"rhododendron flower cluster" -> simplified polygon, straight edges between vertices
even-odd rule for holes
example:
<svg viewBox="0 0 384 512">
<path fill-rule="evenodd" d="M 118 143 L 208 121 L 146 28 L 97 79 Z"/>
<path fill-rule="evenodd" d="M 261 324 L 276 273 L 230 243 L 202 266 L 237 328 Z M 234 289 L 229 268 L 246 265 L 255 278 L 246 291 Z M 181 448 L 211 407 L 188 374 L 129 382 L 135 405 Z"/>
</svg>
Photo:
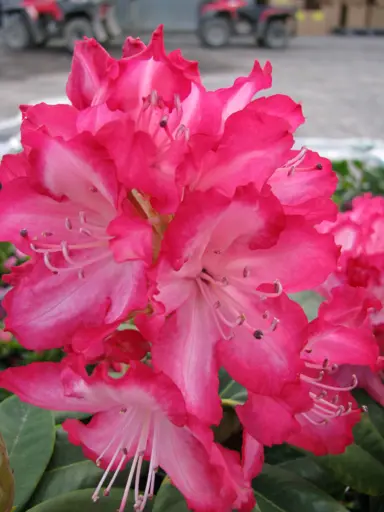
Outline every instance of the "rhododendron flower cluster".
<svg viewBox="0 0 384 512">
<path fill-rule="evenodd" d="M 335 222 L 324 221 L 319 227 L 319 231 L 333 234 L 341 252 L 336 271 L 332 273 L 320 288 L 319 292 L 326 296 L 338 294 L 343 316 L 347 317 L 347 313 L 356 315 L 355 307 L 357 303 L 363 304 L 368 314 L 366 329 L 374 333 L 377 346 L 378 356 L 374 365 L 370 366 L 362 360 L 358 358 L 347 366 L 341 368 L 338 377 L 341 383 L 353 373 L 358 376 L 360 386 L 365 388 L 372 397 L 384 406 L 384 386 L 383 382 L 384 372 L 384 317 L 383 313 L 384 299 L 384 248 L 383 239 L 384 217 L 384 197 L 372 197 L 369 193 L 354 199 L 349 210 L 338 214 Z M 353 300 L 354 295 L 358 300 Z"/>
<path fill-rule="evenodd" d="M 295 151 L 293 133 L 304 121 L 301 107 L 285 95 L 261 96 L 261 90 L 271 87 L 271 66 L 256 63 L 249 76 L 238 78 L 230 88 L 208 91 L 202 86 L 196 62 L 186 61 L 178 50 L 166 55 L 160 27 L 147 47 L 138 39 L 127 38 L 120 61 L 114 59 L 92 39 L 77 44 L 67 88 L 70 105 L 22 106 L 22 153 L 4 157 L 1 165 L 0 238 L 11 242 L 30 258 L 6 277 L 11 287 L 5 298 L 6 328 L 28 349 L 62 348 L 66 354 L 61 363 L 35 363 L 0 373 L 0 385 L 19 395 L 21 399 L 44 408 L 87 412 L 94 415 L 88 425 L 72 418 L 63 424 L 71 442 L 82 446 L 85 454 L 106 470 L 92 498 L 108 494 L 119 472 L 131 461 L 131 467 L 119 511 L 124 512 L 132 488 L 136 510 L 143 510 L 148 499 L 155 493 L 158 467 L 162 468 L 185 497 L 190 509 L 202 512 L 252 511 L 255 501 L 250 481 L 262 470 L 263 447 L 286 441 L 318 453 L 340 453 L 352 439 L 351 428 L 360 418 L 361 410 L 349 392 L 359 383 L 356 375 L 341 383 L 336 373 L 341 365 L 376 365 L 379 350 L 366 320 L 372 303 L 361 303 L 351 291 L 349 305 L 354 314 L 343 316 L 342 300 L 337 294 L 321 307 L 319 318 L 309 324 L 301 307 L 286 294 L 318 288 L 336 269 L 339 252 L 332 233 L 320 233 L 316 226 L 324 221 L 333 222 L 338 211 L 331 198 L 337 184 L 330 162 L 306 148 Z M 220 424 L 222 413 L 218 376 L 220 367 L 248 391 L 246 403 L 233 402 L 245 434 L 241 456 L 216 443 L 211 426 Z M 144 460 L 150 461 L 145 487 L 139 485 Z M 95 368 L 90 376 L 85 369 L 90 363 Z"/>
</svg>

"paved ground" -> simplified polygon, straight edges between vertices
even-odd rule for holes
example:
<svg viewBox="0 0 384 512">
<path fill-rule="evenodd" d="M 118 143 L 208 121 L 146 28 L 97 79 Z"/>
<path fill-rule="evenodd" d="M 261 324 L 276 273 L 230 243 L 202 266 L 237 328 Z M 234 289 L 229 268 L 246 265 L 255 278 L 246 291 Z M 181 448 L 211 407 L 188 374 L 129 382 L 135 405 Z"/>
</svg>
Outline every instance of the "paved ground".
<svg viewBox="0 0 384 512">
<path fill-rule="evenodd" d="M 212 51 L 200 48 L 192 35 L 170 35 L 166 45 L 170 50 L 180 46 L 188 58 L 200 60 L 201 70 L 207 87 L 214 88 L 230 84 L 237 75 L 247 73 L 256 57 L 263 62 L 271 60 L 274 70 L 274 83 L 273 92 L 284 92 L 303 103 L 307 121 L 300 134 L 305 136 L 324 137 L 363 137 L 384 138 L 384 38 L 345 38 L 336 36 L 323 38 L 297 38 L 286 51 L 269 51 L 253 47 L 252 43 L 241 43 L 228 49 Z M 70 58 L 64 51 L 57 47 L 20 54 L 9 54 L 0 45 L 0 119 L 15 115 L 19 103 L 31 102 L 47 97 L 56 97 L 64 94 L 66 76 L 70 66 Z M 115 47 L 110 50 L 116 57 L 120 51 Z"/>
</svg>

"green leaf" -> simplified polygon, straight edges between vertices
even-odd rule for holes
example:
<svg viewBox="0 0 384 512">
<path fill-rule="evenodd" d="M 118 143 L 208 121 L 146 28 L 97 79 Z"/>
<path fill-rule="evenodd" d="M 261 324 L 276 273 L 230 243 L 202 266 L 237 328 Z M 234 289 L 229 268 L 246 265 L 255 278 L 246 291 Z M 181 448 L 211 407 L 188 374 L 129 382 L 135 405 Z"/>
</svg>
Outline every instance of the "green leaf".
<svg viewBox="0 0 384 512">
<path fill-rule="evenodd" d="M 11 469 L 9 464 L 9 460 L 7 450 L 4 441 L 0 435 L 0 512 L 10 512 L 12 509 L 14 497 L 14 480 Z"/>
<path fill-rule="evenodd" d="M 354 431 L 355 445 L 349 446 L 343 454 L 336 456 L 319 457 L 316 462 L 333 474 L 333 476 L 344 484 L 359 492 L 373 496 L 384 495 L 384 410 L 363 393 L 360 392 L 356 394 L 360 403 L 364 403 L 368 404 L 369 414 L 364 415 L 359 423 L 355 426 Z"/>
<path fill-rule="evenodd" d="M 265 461 L 269 464 L 273 465 L 282 463 L 291 460 L 295 460 L 301 457 L 304 457 L 306 453 L 299 449 L 295 447 L 285 443 L 279 445 L 274 445 L 271 447 L 264 447 Z"/>
<path fill-rule="evenodd" d="M 15 491 L 15 504 L 17 512 L 22 510 L 23 506 L 29 499 L 41 478 L 52 454 L 55 437 L 55 431 L 52 413 L 21 402 L 15 395 L 0 403 L 0 423 L 5 442 L 7 446 L 11 465 L 14 472 L 16 486 Z"/>
<path fill-rule="evenodd" d="M 90 488 L 96 488 L 104 472 L 104 470 L 96 466 L 94 462 L 85 458 L 80 447 L 72 445 L 68 440 L 67 433 L 60 428 L 57 431 L 57 439 L 51 461 L 31 499 L 28 504 L 29 508 L 56 496 L 74 491 Z M 131 464 L 128 464 L 127 468 L 119 474 L 114 484 L 114 489 L 121 487 L 124 488 L 126 483 Z M 146 461 L 142 467 L 142 474 L 144 479 L 147 472 L 148 464 Z M 123 488 L 120 493 L 123 494 Z M 107 480 L 106 485 L 108 484 L 109 480 Z"/>
<path fill-rule="evenodd" d="M 326 493 L 311 483 L 288 471 L 277 466 L 272 466 L 265 464 L 262 472 L 253 482 L 253 486 L 260 511 L 263 512 L 348 512 L 343 506 Z"/>
<path fill-rule="evenodd" d="M 53 414 L 54 414 L 55 424 L 60 425 L 58 424 L 62 424 L 67 418 L 83 420 L 86 419 L 90 417 L 89 413 L 78 412 L 68 411 L 54 411 Z"/>
<path fill-rule="evenodd" d="M 382 464 L 384 472 L 384 439 L 379 431 L 373 423 L 369 415 L 365 414 L 359 423 L 354 427 L 354 435 L 355 443 L 366 451 Z"/>
<path fill-rule="evenodd" d="M 315 461 L 331 473 L 333 476 L 344 484 L 359 492 L 373 496 L 384 494 L 384 466 L 373 456 L 360 446 L 355 444 L 348 447 L 342 455 L 319 457 Z"/>
<path fill-rule="evenodd" d="M 183 496 L 169 481 L 169 479 L 165 479 L 160 487 L 155 499 L 155 503 L 153 508 L 153 512 L 189 512 L 186 502 Z"/>
<path fill-rule="evenodd" d="M 247 398 L 247 393 L 246 389 L 231 378 L 225 370 L 222 367 L 219 372 L 219 391 L 220 397 L 224 403 L 235 405 L 244 403 Z"/>
<path fill-rule="evenodd" d="M 290 298 L 296 302 L 300 304 L 306 314 L 309 321 L 311 321 L 317 317 L 318 311 L 320 305 L 325 299 L 315 292 L 310 291 L 300 292 L 301 293 L 290 294 Z"/>
<path fill-rule="evenodd" d="M 94 504 L 91 498 L 94 491 L 93 489 L 86 489 L 86 490 L 71 492 L 49 500 L 42 503 L 28 510 L 28 512 L 116 512 L 120 505 L 123 494 L 123 490 L 112 490 L 108 498 L 102 497 Z M 127 511 L 132 510 L 133 504 L 131 495 L 126 508 Z M 148 511 L 150 510 L 150 504 L 143 510 Z"/>
<path fill-rule="evenodd" d="M 316 463 L 316 460 L 311 457 L 301 457 L 295 460 L 291 460 L 284 462 L 279 465 L 281 468 L 291 472 L 304 479 L 310 482 L 320 489 L 331 495 L 337 499 L 342 499 L 345 489 L 345 485 L 336 480 L 335 478 Z"/>
</svg>

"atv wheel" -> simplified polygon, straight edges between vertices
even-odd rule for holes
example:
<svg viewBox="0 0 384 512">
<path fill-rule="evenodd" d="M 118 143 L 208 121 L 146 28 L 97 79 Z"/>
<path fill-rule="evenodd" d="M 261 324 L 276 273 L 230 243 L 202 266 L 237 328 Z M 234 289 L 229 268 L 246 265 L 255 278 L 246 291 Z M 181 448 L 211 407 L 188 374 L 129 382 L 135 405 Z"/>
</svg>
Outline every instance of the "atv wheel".
<svg viewBox="0 0 384 512">
<path fill-rule="evenodd" d="M 203 21 L 200 27 L 199 32 L 200 40 L 203 45 L 214 48 L 218 48 L 226 46 L 228 44 L 230 37 L 230 24 L 226 19 L 222 18 L 216 18 L 204 21 Z"/>
<path fill-rule="evenodd" d="M 3 39 L 6 46 L 11 50 L 15 51 L 19 51 L 23 50 L 27 48 L 31 45 L 31 36 L 28 27 L 24 18 L 21 14 L 17 13 L 5 16 L 4 20 L 4 24 Z"/>
<path fill-rule="evenodd" d="M 275 49 L 281 49 L 287 47 L 289 39 L 288 29 L 286 21 L 282 20 L 272 20 L 268 23 L 265 34 L 262 41 L 262 45 L 268 48 Z"/>
<path fill-rule="evenodd" d="M 93 31 L 91 23 L 88 19 L 82 17 L 78 17 L 70 20 L 65 24 L 64 29 L 64 37 L 66 46 L 68 50 L 72 53 L 74 50 L 76 41 L 81 40 L 85 37 L 92 38 L 93 36 Z"/>
</svg>

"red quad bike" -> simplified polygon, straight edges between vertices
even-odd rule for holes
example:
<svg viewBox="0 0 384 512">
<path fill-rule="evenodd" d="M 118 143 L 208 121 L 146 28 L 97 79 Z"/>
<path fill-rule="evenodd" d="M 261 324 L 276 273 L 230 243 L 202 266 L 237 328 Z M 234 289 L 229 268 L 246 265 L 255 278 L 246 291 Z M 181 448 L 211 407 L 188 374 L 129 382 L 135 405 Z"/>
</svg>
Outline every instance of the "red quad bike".
<svg viewBox="0 0 384 512">
<path fill-rule="evenodd" d="M 275 49 L 285 48 L 288 44 L 291 37 L 296 34 L 296 7 L 275 7 L 262 4 L 254 0 L 205 0 L 200 2 L 199 9 L 198 37 L 203 45 L 214 48 L 222 47 L 228 44 L 232 36 L 254 35 L 258 45 Z"/>
<path fill-rule="evenodd" d="M 30 47 L 43 46 L 50 39 L 56 37 L 64 38 L 66 47 L 72 52 L 76 41 L 86 36 L 93 37 L 102 43 L 106 42 L 111 38 L 117 37 L 121 31 L 115 16 L 115 6 L 113 0 L 0 0 L 0 15 L 4 43 L 10 50 L 23 50 Z"/>
</svg>

